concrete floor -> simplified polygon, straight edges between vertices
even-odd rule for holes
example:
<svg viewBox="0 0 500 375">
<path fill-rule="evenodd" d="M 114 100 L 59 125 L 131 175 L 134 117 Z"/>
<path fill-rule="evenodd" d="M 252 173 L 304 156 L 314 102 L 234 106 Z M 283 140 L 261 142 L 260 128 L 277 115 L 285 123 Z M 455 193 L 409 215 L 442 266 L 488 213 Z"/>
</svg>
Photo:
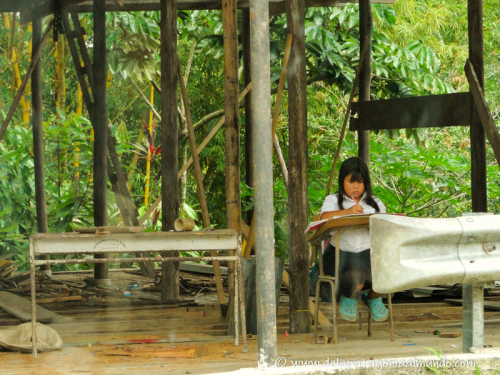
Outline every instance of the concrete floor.
<svg viewBox="0 0 500 375">
<path fill-rule="evenodd" d="M 242 346 L 235 347 L 232 338 L 219 338 L 215 341 L 202 343 L 182 343 L 195 348 L 196 358 L 164 358 L 124 356 L 111 356 L 105 353 L 110 346 L 64 347 L 58 351 L 42 353 L 35 359 L 26 353 L 0 352 L 1 375 L 28 374 L 120 374 L 124 375 L 135 374 L 210 374 L 234 371 L 238 374 L 251 374 L 257 365 L 257 341 L 255 336 L 249 340 L 248 353 L 242 353 Z M 411 359 L 430 355 L 430 359 L 439 359 L 432 351 L 440 352 L 445 358 L 462 354 L 462 337 L 454 338 L 444 338 L 428 333 L 433 327 L 423 324 L 417 333 L 414 329 L 396 330 L 396 340 L 391 342 L 384 325 L 376 323 L 373 338 L 366 337 L 366 331 L 341 332 L 339 344 L 314 344 L 312 334 L 287 335 L 280 334 L 278 338 L 278 354 L 277 367 L 265 372 L 282 373 L 324 374 L 333 372 L 338 359 L 340 365 L 345 361 L 380 360 L 390 358 L 404 358 Z M 481 374 L 500 368 L 500 360 L 495 362 L 492 358 L 500 357 L 500 351 L 482 357 L 476 354 Z M 500 348 L 500 326 L 486 326 L 485 335 L 485 344 Z M 373 368 L 374 373 L 429 373 L 433 370 L 422 368 L 413 370 L 393 368 L 389 366 L 380 370 Z M 465 373 L 476 374 L 475 367 L 467 367 L 442 373 Z M 322 372 L 313 368 L 318 364 L 326 364 L 330 372 Z M 460 332 L 460 328 L 447 329 L 442 328 L 441 333 L 453 333 Z M 349 373 L 371 373 L 358 368 Z M 383 362 L 371 362 L 373 366 L 383 367 Z M 154 346 L 170 347 L 175 346 L 171 344 L 159 344 Z M 293 368 L 303 360 L 301 369 Z"/>
</svg>

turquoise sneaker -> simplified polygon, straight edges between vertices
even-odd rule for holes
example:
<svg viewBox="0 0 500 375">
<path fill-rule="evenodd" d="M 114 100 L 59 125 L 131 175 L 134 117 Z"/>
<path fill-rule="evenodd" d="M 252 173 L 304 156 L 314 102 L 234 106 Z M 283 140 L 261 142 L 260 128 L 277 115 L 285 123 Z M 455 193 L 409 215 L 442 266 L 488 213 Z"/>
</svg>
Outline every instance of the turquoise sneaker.
<svg viewBox="0 0 500 375">
<path fill-rule="evenodd" d="M 357 309 L 357 299 L 353 298 L 349 298 L 342 296 L 341 295 L 339 310 L 341 318 L 348 321 L 356 321 Z"/>
<path fill-rule="evenodd" d="M 367 298 L 368 294 L 368 292 L 363 295 L 363 300 L 370 310 L 371 315 L 374 321 L 385 321 L 388 317 L 388 311 L 386 307 L 383 303 L 382 301 L 382 297 L 380 297 L 369 299 Z"/>
</svg>

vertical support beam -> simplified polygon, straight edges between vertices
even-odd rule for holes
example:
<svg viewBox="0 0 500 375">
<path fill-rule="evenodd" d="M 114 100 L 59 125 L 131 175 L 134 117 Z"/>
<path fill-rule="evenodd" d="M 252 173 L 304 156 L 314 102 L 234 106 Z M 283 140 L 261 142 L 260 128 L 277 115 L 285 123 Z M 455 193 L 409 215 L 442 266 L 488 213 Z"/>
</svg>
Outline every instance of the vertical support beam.
<svg viewBox="0 0 500 375">
<path fill-rule="evenodd" d="M 94 125 L 95 136 L 94 141 L 94 163 L 93 167 L 94 183 L 94 226 L 103 226 L 108 224 L 106 195 L 107 191 L 107 153 L 108 121 L 107 117 L 106 86 L 107 73 L 106 50 L 105 1 L 94 0 L 93 5 L 94 29 L 94 57 L 93 65 L 94 79 L 93 90 L 94 100 L 92 115 L 92 122 Z M 105 284 L 108 279 L 108 264 L 95 264 L 94 276 L 96 280 L 107 280 L 101 282 Z M 105 257 L 105 255 L 96 255 L 96 257 Z"/>
<path fill-rule="evenodd" d="M 477 347 L 482 348 L 484 344 L 484 283 L 475 283 L 473 284 L 463 284 L 462 288 L 463 298 L 463 353 L 469 353 L 471 347 Z"/>
<path fill-rule="evenodd" d="M 470 125 L 471 161 L 471 184 L 472 206 L 473 212 L 487 212 L 487 195 L 485 134 L 476 108 L 473 105 L 473 112 Z M 468 24 L 469 46 L 469 58 L 475 70 L 480 85 L 484 92 L 484 67 L 483 26 L 483 0 L 468 0 Z"/>
<path fill-rule="evenodd" d="M 179 203 L 177 176 L 178 170 L 178 137 L 177 114 L 177 81 L 178 69 L 177 46 L 177 0 L 161 0 L 161 48 L 160 52 L 161 56 L 161 144 L 162 152 L 161 156 L 162 184 L 162 231 L 174 230 L 174 222 L 178 215 Z M 162 266 L 162 275 L 161 298 L 162 302 L 173 299 L 179 299 L 179 263 L 165 262 Z M 169 252 L 166 256 L 178 257 L 178 252 Z"/>
<path fill-rule="evenodd" d="M 260 141 L 253 143 L 253 152 L 255 159 L 253 166 L 255 181 L 255 207 L 254 211 L 256 231 L 258 235 L 256 239 L 256 269 L 258 352 L 258 367 L 263 368 L 273 366 L 277 356 L 276 303 L 274 252 L 273 180 L 271 122 L 270 64 L 269 21 L 269 5 L 267 0 L 250 0 L 251 61 L 252 91 L 251 89 L 253 127 L 255 138 Z"/>
<path fill-rule="evenodd" d="M 223 0 L 222 4 L 223 22 L 224 52 L 225 74 L 224 78 L 225 94 L 225 120 L 226 124 L 225 133 L 225 179 L 226 201 L 227 228 L 240 231 L 241 210 L 240 187 L 240 154 L 239 150 L 240 146 L 239 137 L 239 110 L 238 49 L 237 11 L 236 4 L 236 0 Z M 234 296 L 234 278 L 229 276 L 229 296 Z M 228 263 L 228 269 L 230 276 L 234 271 L 235 264 L 232 261 Z"/>
<path fill-rule="evenodd" d="M 253 136 L 251 102 L 251 95 L 246 95 L 245 100 L 245 180 L 246 184 L 250 187 L 254 187 L 254 178 L 252 166 L 254 158 L 252 151 Z M 249 9 L 243 9 L 242 24 L 242 39 L 243 61 L 243 74 L 245 88 L 251 81 L 251 64 L 250 41 L 250 13 Z M 246 212 L 246 219 L 248 224 L 252 223 L 253 209 Z"/>
<path fill-rule="evenodd" d="M 42 19 L 35 15 L 33 19 L 33 31 L 32 38 L 33 46 L 32 50 L 33 52 L 32 60 L 35 64 L 31 77 L 32 105 L 33 146 L 34 161 L 35 183 L 36 215 L 37 227 L 38 233 L 48 233 L 48 227 L 46 195 L 45 181 L 44 158 L 43 127 L 43 115 L 41 58 L 37 59 L 35 55 L 36 51 L 40 48 L 42 41 Z M 50 265 L 45 265 L 41 268 L 44 275 L 51 276 Z M 50 256 L 46 255 L 42 259 L 50 259 Z"/>
<path fill-rule="evenodd" d="M 293 38 L 292 48 L 288 68 L 289 147 L 289 224 L 290 242 L 289 246 L 290 266 L 290 333 L 306 333 L 310 332 L 309 311 L 309 251 L 307 242 L 303 233 L 308 223 L 308 193 L 307 174 L 308 154 L 307 131 L 307 94 L 305 48 L 305 0 L 287 0 L 286 5 L 288 32 Z"/>
<path fill-rule="evenodd" d="M 370 0 L 359 0 L 360 33 L 360 43 L 367 43 L 367 47 L 365 51 L 364 61 L 361 70 L 359 81 L 359 101 L 370 101 L 371 69 L 371 58 L 372 28 L 373 24 Z M 364 160 L 369 166 L 370 156 L 369 131 L 358 131 L 358 156 Z M 363 51 L 363 46 L 360 44 L 360 51 Z"/>
<path fill-rule="evenodd" d="M 471 160 L 471 187 L 473 212 L 487 212 L 486 146 L 484 130 L 476 106 L 472 106 L 473 110 L 470 126 Z M 466 354 L 471 347 L 483 347 L 484 339 L 484 284 L 463 284 L 463 350 Z M 484 90 L 484 66 L 483 25 L 483 0 L 468 0 L 468 24 L 469 46 L 469 59 L 473 66 L 480 86 Z"/>
</svg>

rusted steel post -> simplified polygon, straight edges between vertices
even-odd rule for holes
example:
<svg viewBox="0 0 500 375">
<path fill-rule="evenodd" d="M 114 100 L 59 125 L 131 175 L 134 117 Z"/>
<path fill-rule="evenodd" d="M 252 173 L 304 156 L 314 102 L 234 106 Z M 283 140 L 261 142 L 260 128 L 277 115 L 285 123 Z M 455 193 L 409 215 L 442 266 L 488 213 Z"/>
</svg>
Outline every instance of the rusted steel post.
<svg viewBox="0 0 500 375">
<path fill-rule="evenodd" d="M 373 22 L 372 17 L 370 0 L 359 0 L 360 33 L 360 53 L 364 50 L 366 51 L 361 69 L 359 81 L 359 101 L 370 101 L 371 70 L 371 58 L 372 28 Z M 370 159 L 369 131 L 358 131 L 358 156 L 362 158 L 368 166 Z M 367 47 L 364 49 L 363 43 L 367 43 Z"/>
<path fill-rule="evenodd" d="M 290 241 L 289 245 L 290 277 L 290 333 L 306 333 L 310 331 L 309 312 L 309 251 L 307 241 L 303 234 L 308 222 L 308 193 L 307 172 L 308 154 L 307 131 L 307 91 L 305 57 L 305 0 L 291 0 L 286 2 L 288 33 L 293 35 L 292 50 L 288 66 L 289 120 L 289 162 L 288 166 L 289 180 L 289 225 Z"/>
<path fill-rule="evenodd" d="M 477 109 L 473 105 L 473 112 L 471 117 L 470 130 L 471 156 L 471 182 L 472 204 L 473 212 L 487 212 L 487 197 L 486 156 L 485 135 Z M 468 24 L 469 46 L 469 59 L 473 66 L 477 76 L 480 86 L 484 91 L 484 55 L 483 32 L 483 0 L 468 0 Z"/>
<path fill-rule="evenodd" d="M 48 233 L 46 193 L 45 185 L 44 154 L 43 129 L 43 121 L 42 82 L 41 59 L 38 59 L 31 75 L 32 105 L 33 144 L 35 183 L 36 216 L 37 226 L 38 233 Z M 34 62 L 36 58 L 35 54 L 42 44 L 42 22 L 41 18 L 35 16 L 33 19 L 33 31 L 32 35 L 33 45 L 32 49 L 33 53 L 32 58 Z M 43 274 L 50 276 L 51 274 L 50 266 L 44 265 L 41 269 Z M 41 259 L 50 259 L 50 256 L 46 255 Z"/>
<path fill-rule="evenodd" d="M 275 284 L 273 194 L 271 116 L 269 20 L 269 14 L 268 1 L 256 0 L 250 0 L 251 42 L 252 110 L 254 137 L 260 141 L 253 143 L 255 187 L 255 207 L 254 211 L 256 228 L 256 271 L 257 297 L 258 361 L 259 368 L 273 366 L 277 355 L 276 306 L 276 295 Z"/>
<path fill-rule="evenodd" d="M 252 147 L 253 137 L 251 103 L 251 95 L 246 95 L 244 107 L 245 115 L 245 133 L 244 137 L 245 155 L 245 182 L 250 187 L 254 187 L 254 179 L 252 166 L 253 160 Z M 250 9 L 243 9 L 242 24 L 242 39 L 243 61 L 243 76 L 245 87 L 251 82 L 251 70 L 250 35 Z M 246 212 L 246 220 L 249 225 L 252 221 L 253 209 Z"/>
<path fill-rule="evenodd" d="M 177 176 L 178 168 L 178 137 L 177 114 L 177 77 L 178 73 L 177 44 L 177 0 L 161 0 L 161 51 L 161 113 L 162 121 L 161 145 L 162 151 L 161 157 L 162 183 L 162 231 L 174 230 L 174 222 L 178 215 L 179 202 Z M 162 275 L 161 298 L 162 302 L 179 297 L 179 263 L 162 263 Z M 165 256 L 177 257 L 179 252 L 168 252 Z"/>
<path fill-rule="evenodd" d="M 107 78 L 106 55 L 106 35 L 105 12 L 105 1 L 94 0 L 93 5 L 94 27 L 94 59 L 93 63 L 94 83 L 94 101 L 92 113 L 92 121 L 94 125 L 94 154 L 93 177 L 94 189 L 93 193 L 94 201 L 94 226 L 104 226 L 108 224 L 106 195 L 107 191 L 107 122 L 106 82 Z M 96 264 L 94 272 L 94 276 L 96 280 L 102 280 L 101 283 L 106 284 L 109 277 L 108 268 L 108 264 Z M 105 255 L 96 254 L 96 257 L 105 257 Z"/>
<path fill-rule="evenodd" d="M 236 0 L 223 0 L 222 4 L 223 26 L 225 75 L 224 73 L 225 101 L 225 181 L 227 228 L 240 231 L 241 208 L 240 188 L 239 115 L 239 102 L 238 97 L 239 93 L 238 70 L 238 36 L 236 6 Z M 230 299 L 234 294 L 234 279 L 229 276 L 229 288 L 228 288 Z M 234 262 L 228 263 L 228 271 L 230 275 L 234 273 Z"/>
</svg>

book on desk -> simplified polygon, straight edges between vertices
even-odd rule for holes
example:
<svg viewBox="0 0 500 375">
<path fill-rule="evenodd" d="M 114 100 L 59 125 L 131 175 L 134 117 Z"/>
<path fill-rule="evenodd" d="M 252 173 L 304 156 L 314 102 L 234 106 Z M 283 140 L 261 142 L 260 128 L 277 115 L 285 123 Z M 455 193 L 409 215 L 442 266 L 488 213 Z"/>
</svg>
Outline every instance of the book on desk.
<svg viewBox="0 0 500 375">
<path fill-rule="evenodd" d="M 310 222 L 304 233 L 306 236 L 309 232 L 308 242 L 317 241 L 320 236 L 322 237 L 327 232 L 329 233 L 331 228 L 332 229 L 340 227 L 361 226 L 368 226 L 370 217 L 373 215 L 405 215 L 403 214 L 381 213 L 374 213 L 370 214 L 359 214 L 343 215 L 337 216 L 327 219 Z"/>
</svg>

